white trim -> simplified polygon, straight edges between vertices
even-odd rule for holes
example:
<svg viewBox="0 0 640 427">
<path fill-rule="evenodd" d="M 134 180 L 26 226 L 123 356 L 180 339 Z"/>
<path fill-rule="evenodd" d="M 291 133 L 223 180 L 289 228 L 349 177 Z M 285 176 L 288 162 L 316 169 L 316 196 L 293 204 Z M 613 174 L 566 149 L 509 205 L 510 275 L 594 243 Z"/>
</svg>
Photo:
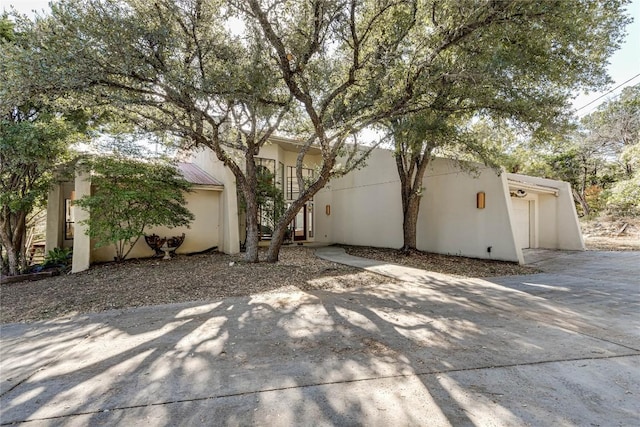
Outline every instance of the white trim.
<svg viewBox="0 0 640 427">
<path fill-rule="evenodd" d="M 521 189 L 526 190 L 537 193 L 552 194 L 557 197 L 559 196 L 559 189 L 554 187 L 550 187 L 544 186 L 508 179 L 509 190 L 514 190 Z"/>
<path fill-rule="evenodd" d="M 224 190 L 224 186 L 212 185 L 193 184 L 191 187 L 194 190 L 206 190 L 217 191 L 221 192 Z"/>
</svg>

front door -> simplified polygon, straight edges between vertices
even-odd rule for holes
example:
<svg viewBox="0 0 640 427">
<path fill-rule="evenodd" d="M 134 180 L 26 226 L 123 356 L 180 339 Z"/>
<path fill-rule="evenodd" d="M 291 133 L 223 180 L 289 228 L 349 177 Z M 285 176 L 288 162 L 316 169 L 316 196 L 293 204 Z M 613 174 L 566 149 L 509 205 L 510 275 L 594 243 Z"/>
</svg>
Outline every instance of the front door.
<svg viewBox="0 0 640 427">
<path fill-rule="evenodd" d="M 296 215 L 294 219 L 293 225 L 294 235 L 294 241 L 302 241 L 307 240 L 307 214 L 306 216 L 307 209 L 307 205 L 305 204 Z"/>
<path fill-rule="evenodd" d="M 521 249 L 531 248 L 530 240 L 531 224 L 530 205 L 530 201 L 516 198 L 512 198 L 512 208 L 513 210 L 515 231 L 517 243 Z"/>
</svg>

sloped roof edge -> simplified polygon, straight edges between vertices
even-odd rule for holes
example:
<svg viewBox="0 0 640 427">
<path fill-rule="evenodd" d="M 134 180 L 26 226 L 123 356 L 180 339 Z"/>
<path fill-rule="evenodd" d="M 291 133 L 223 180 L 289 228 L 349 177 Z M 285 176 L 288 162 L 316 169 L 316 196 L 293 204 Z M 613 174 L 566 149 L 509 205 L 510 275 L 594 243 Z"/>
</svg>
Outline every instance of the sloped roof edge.
<svg viewBox="0 0 640 427">
<path fill-rule="evenodd" d="M 507 177 L 507 181 L 510 189 L 513 188 L 520 188 L 531 191 L 539 193 L 554 194 L 552 195 L 558 196 L 559 190 L 557 187 L 547 186 L 539 184 L 528 182 Z"/>
<path fill-rule="evenodd" d="M 184 178 L 186 180 L 190 183 L 196 185 L 219 186 L 223 186 L 223 183 L 218 180 L 193 163 L 179 162 L 176 166 Z"/>
</svg>

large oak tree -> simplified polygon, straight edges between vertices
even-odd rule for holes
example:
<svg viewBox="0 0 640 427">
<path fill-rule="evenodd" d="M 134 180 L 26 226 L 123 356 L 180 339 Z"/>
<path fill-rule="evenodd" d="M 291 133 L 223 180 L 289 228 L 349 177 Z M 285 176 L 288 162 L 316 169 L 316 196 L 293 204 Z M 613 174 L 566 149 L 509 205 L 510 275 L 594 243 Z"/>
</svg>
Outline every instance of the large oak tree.
<svg viewBox="0 0 640 427">
<path fill-rule="evenodd" d="M 25 89 L 15 92 L 8 91 L 7 87 L 21 80 L 8 62 L 3 60 L 0 64 L 0 128 L 0 243 L 2 258 L 2 272 L 11 275 L 16 275 L 27 268 L 27 229 L 30 215 L 44 203 L 51 183 L 54 178 L 54 169 L 67 159 L 68 147 L 78 129 L 75 125 L 82 122 L 80 115 L 74 114 L 60 115 L 51 101 L 37 93 Z M 0 58 L 8 57 L 10 53 L 23 52 L 29 49 L 29 41 L 24 34 L 14 31 L 14 25 L 5 15 L 0 20 Z"/>
<path fill-rule="evenodd" d="M 529 108 L 541 111 L 545 103 L 562 104 L 568 87 L 602 81 L 602 62 L 620 35 L 623 19 L 618 1 L 542 2 L 519 1 L 411 0 L 180 0 L 120 0 L 63 0 L 53 6 L 52 17 L 40 20 L 31 30 L 41 45 L 24 63 L 34 85 L 43 90 L 79 92 L 84 103 L 107 104 L 147 130 L 172 132 L 195 146 L 208 146 L 233 173 L 245 199 L 247 212 L 247 260 L 257 262 L 257 175 L 254 156 L 275 131 L 301 138 L 296 170 L 300 192 L 277 222 L 266 259 L 276 261 L 288 225 L 303 206 L 331 179 L 360 166 L 375 142 L 362 151 L 357 143 L 361 130 L 376 124 L 401 120 L 407 114 L 431 111 L 447 120 L 447 112 L 502 111 L 509 116 L 504 106 L 524 112 Z M 322 160 L 312 180 L 303 179 L 304 156 L 312 146 L 319 148 Z M 567 85 L 557 85 L 560 79 L 567 76 Z"/>
<path fill-rule="evenodd" d="M 486 117 L 509 126 L 522 125 L 526 133 L 540 133 L 560 126 L 568 117 L 568 101 L 575 89 L 600 87 L 608 81 L 605 69 L 607 59 L 619 44 L 627 18 L 623 13 L 624 1 L 603 2 L 587 0 L 568 2 L 486 1 L 457 1 L 453 7 L 445 7 L 445 2 L 427 2 L 431 7 L 424 9 L 417 19 L 428 34 L 426 43 L 414 44 L 418 48 L 406 54 L 406 62 L 420 64 L 424 57 L 430 59 L 425 68 L 417 67 L 415 72 L 407 74 L 407 80 L 412 81 L 422 94 L 423 101 L 418 110 L 388 124 L 394 135 L 396 163 L 400 177 L 404 219 L 404 250 L 416 249 L 416 229 L 421 196 L 424 192 L 423 177 L 434 151 L 444 147 L 460 152 L 470 152 L 491 166 L 497 165 L 494 153 L 470 132 L 465 122 Z"/>
</svg>

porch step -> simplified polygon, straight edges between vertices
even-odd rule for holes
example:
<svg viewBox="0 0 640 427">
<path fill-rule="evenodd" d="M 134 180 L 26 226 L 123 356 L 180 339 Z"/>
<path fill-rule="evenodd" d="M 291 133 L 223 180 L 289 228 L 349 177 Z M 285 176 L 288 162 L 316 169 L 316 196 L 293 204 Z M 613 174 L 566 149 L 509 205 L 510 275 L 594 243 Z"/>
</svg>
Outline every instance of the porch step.
<svg viewBox="0 0 640 427">
<path fill-rule="evenodd" d="M 28 259 L 28 264 L 31 265 L 43 264 L 45 257 L 45 242 L 36 242 L 32 244 L 30 249 L 27 255 Z"/>
</svg>

